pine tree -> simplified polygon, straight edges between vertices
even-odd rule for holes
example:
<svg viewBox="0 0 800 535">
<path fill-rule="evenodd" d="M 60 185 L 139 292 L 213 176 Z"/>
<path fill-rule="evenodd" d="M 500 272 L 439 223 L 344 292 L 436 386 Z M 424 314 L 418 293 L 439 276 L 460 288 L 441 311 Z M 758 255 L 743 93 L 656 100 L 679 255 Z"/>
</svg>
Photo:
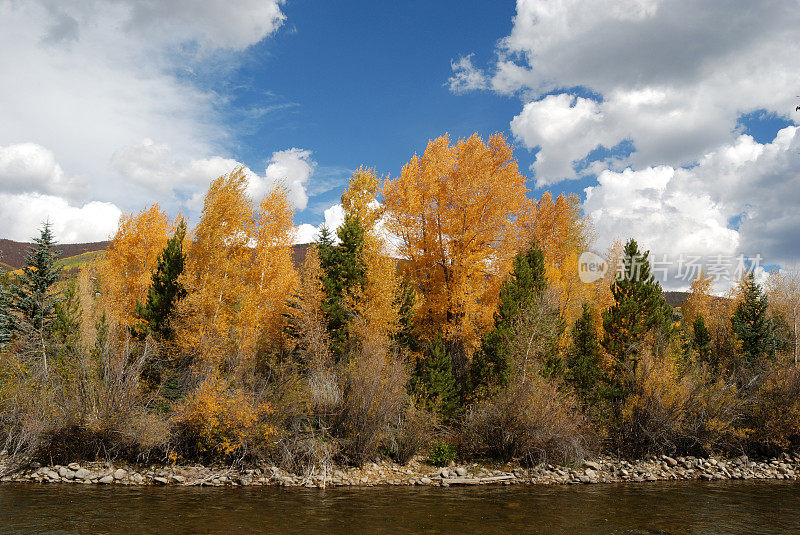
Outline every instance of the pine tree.
<svg viewBox="0 0 800 535">
<path fill-rule="evenodd" d="M 711 335 L 701 314 L 697 314 L 692 326 L 693 331 L 692 346 L 697 352 L 701 360 L 708 362 L 711 355 Z"/>
<path fill-rule="evenodd" d="M 566 377 L 584 401 L 589 401 L 595 392 L 601 375 L 600 366 L 601 349 L 598 335 L 595 325 L 595 316 L 594 311 L 590 305 L 584 302 L 582 315 L 576 321 L 572 330 L 572 347 L 568 353 Z"/>
<path fill-rule="evenodd" d="M 733 329 L 742 344 L 742 354 L 746 364 L 755 364 L 775 356 L 775 342 L 773 334 L 773 325 L 768 313 L 768 303 L 760 285 L 755 282 L 754 276 L 751 271 L 743 282 L 742 297 L 731 319 Z"/>
<path fill-rule="evenodd" d="M 156 268 L 152 275 L 152 281 L 147 293 L 146 302 L 136 304 L 135 315 L 140 319 L 140 323 L 136 330 L 141 337 L 151 332 L 165 340 L 171 338 L 173 332 L 168 322 L 178 302 L 188 294 L 179 279 L 183 272 L 186 259 L 183 249 L 183 243 L 186 231 L 185 221 L 181 221 L 173 235 L 168 241 L 165 247 L 158 256 Z"/>
<path fill-rule="evenodd" d="M 321 307 L 325 315 L 332 349 L 337 358 L 342 358 L 345 353 L 350 335 L 349 323 L 352 315 L 351 310 L 352 301 L 363 287 L 366 281 L 366 269 L 363 258 L 364 238 L 364 230 L 357 216 L 347 215 L 344 222 L 337 232 L 340 243 L 335 245 L 329 231 L 324 227 L 318 243 L 320 264 L 323 272 L 322 279 L 325 296 Z"/>
<path fill-rule="evenodd" d="M 649 251 L 640 254 L 636 240 L 631 239 L 624 246 L 623 271 L 616 276 L 611 288 L 614 304 L 602 313 L 605 335 L 602 342 L 603 348 L 614 358 L 616 366 L 615 375 L 616 386 L 621 387 L 618 381 L 630 373 L 635 373 L 639 358 L 648 335 L 661 335 L 667 337 L 671 336 L 671 308 L 663 297 L 661 286 L 653 277 L 649 260 Z"/>
<path fill-rule="evenodd" d="M 536 306 L 536 302 L 546 288 L 544 257 L 540 248 L 534 243 L 527 250 L 518 254 L 514 259 L 513 270 L 500 291 L 499 303 L 494 319 L 494 326 L 484 337 L 481 347 L 473 357 L 470 372 L 471 391 L 478 396 L 485 395 L 488 388 L 501 387 L 508 384 L 514 366 L 509 356 L 508 342 L 512 334 L 514 320 L 528 307 Z"/>
<path fill-rule="evenodd" d="M 398 312 L 398 326 L 396 331 L 393 336 L 395 344 L 410 351 L 417 351 L 419 347 L 418 339 L 415 335 L 414 330 L 414 306 L 416 299 L 416 291 L 412 284 L 405 279 L 400 285 L 399 291 L 394 304 Z"/>
<path fill-rule="evenodd" d="M 0 350 L 10 342 L 13 328 L 10 310 L 10 303 L 11 295 L 8 286 L 8 275 L 4 273 L 0 272 Z"/>
<path fill-rule="evenodd" d="M 61 270 L 56 266 L 57 254 L 53 249 L 55 244 L 49 222 L 45 222 L 38 238 L 34 238 L 35 245 L 26 254 L 26 265 L 19 274 L 15 275 L 11 298 L 11 309 L 13 313 L 14 330 L 31 338 L 37 347 L 37 352 L 41 352 L 43 367 L 47 371 L 46 339 L 55 317 L 55 307 L 60 297 L 56 285 L 60 278 Z"/>
<path fill-rule="evenodd" d="M 51 332 L 56 342 L 67 352 L 74 352 L 78 347 L 80 339 L 80 331 L 82 316 L 78 291 L 77 279 L 73 277 L 67 283 L 65 287 L 60 300 L 55 303 L 55 317 L 51 328 Z"/>
<path fill-rule="evenodd" d="M 412 393 L 416 397 L 418 404 L 442 417 L 443 421 L 448 422 L 456 416 L 460 407 L 458 400 L 458 392 L 452 368 L 452 357 L 448 354 L 447 345 L 440 336 L 427 344 L 422 358 L 418 360 L 416 365 L 412 372 L 409 385 Z"/>
</svg>

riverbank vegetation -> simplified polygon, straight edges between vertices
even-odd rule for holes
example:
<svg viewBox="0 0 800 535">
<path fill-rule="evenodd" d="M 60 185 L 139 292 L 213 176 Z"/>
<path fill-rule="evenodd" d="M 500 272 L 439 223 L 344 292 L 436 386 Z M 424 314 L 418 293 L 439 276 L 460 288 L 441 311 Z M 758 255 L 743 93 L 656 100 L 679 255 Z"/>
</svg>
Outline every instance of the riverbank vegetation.
<svg viewBox="0 0 800 535">
<path fill-rule="evenodd" d="M 742 453 L 772 454 L 794 448 L 800 438 L 800 372 L 797 367 L 800 284 L 792 273 L 772 274 L 765 289 L 748 273 L 725 298 L 711 294 L 711 279 L 700 272 L 680 310 L 669 307 L 650 271 L 648 256 L 633 239 L 612 248 L 619 263 L 593 283 L 580 281 L 577 257 L 592 245 L 592 229 L 575 196 L 530 198 L 507 140 L 497 134 L 485 141 L 476 136 L 452 144 L 446 136 L 430 142 L 423 155 L 411 158 L 398 177 L 380 180 L 373 169 L 358 168 L 341 198 L 346 218 L 337 230 L 324 230 L 302 259 L 293 257 L 293 209 L 281 187 L 254 201 L 247 195 L 247 179 L 241 168 L 214 180 L 207 193 L 201 218 L 193 228 L 180 216 L 173 220 L 157 205 L 123 217 L 111 244 L 99 260 L 68 276 L 55 268 L 54 238 L 46 224 L 28 256 L 26 268 L 3 277 L 0 305 L 0 438 L 16 466 L 37 458 L 52 463 L 114 458 L 153 462 L 196 462 L 246 465 L 268 462 L 299 473 L 335 463 L 358 465 L 382 457 L 402 463 L 421 453 L 444 465 L 454 458 L 566 463 L 607 451 L 616 455 Z"/>
</svg>

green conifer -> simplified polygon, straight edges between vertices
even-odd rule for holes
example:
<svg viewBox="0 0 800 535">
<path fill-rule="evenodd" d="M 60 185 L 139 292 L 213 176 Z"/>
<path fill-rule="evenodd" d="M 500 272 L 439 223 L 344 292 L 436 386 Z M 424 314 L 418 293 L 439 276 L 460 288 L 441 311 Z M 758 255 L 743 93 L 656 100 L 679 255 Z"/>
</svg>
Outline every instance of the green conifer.
<svg viewBox="0 0 800 535">
<path fill-rule="evenodd" d="M 168 240 L 166 246 L 159 254 L 157 260 L 157 266 L 152 275 L 151 283 L 144 303 L 137 303 L 135 313 L 140 320 L 139 324 L 136 329 L 137 334 L 141 337 L 151 333 L 165 340 L 170 339 L 172 335 L 170 320 L 177 303 L 186 296 L 186 291 L 179 279 L 183 271 L 186 259 L 183 249 L 183 243 L 186 231 L 185 221 L 181 221 L 172 237 Z"/>
<path fill-rule="evenodd" d="M 582 314 L 575 323 L 572 330 L 572 346 L 568 352 L 566 377 L 568 381 L 583 400 L 588 401 L 594 397 L 601 374 L 600 365 L 601 348 L 595 322 L 595 312 L 589 304 L 584 303 Z"/>
<path fill-rule="evenodd" d="M 622 387 L 621 381 L 631 373 L 635 373 L 639 358 L 649 335 L 661 336 L 668 339 L 671 334 L 672 310 L 663 296 L 660 284 L 652 275 L 648 251 L 641 253 L 635 240 L 631 239 L 624 246 L 623 271 L 616 276 L 611 288 L 614 304 L 602 313 L 605 334 L 602 343 L 603 348 L 614 358 L 616 367 L 613 379 L 616 390 Z"/>
<path fill-rule="evenodd" d="M 733 329 L 742 344 L 742 355 L 746 364 L 756 364 L 775 356 L 775 342 L 773 334 L 774 328 L 768 312 L 768 305 L 767 298 L 760 285 L 755 282 L 754 276 L 751 271 L 744 281 L 742 298 L 731 318 Z"/>
</svg>

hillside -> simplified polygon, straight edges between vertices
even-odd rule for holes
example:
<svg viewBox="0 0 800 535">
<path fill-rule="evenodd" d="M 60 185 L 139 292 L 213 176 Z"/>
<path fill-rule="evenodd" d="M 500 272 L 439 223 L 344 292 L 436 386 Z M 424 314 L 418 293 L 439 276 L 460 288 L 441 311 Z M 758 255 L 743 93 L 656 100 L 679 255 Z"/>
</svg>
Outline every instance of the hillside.
<svg viewBox="0 0 800 535">
<path fill-rule="evenodd" d="M 68 269 L 72 269 L 94 257 L 97 252 L 104 250 L 110 242 L 109 241 L 98 242 L 74 244 L 58 244 L 53 248 L 58 252 L 61 264 Z M 31 243 L 19 242 L 6 239 L 0 239 L 0 262 L 3 268 L 9 270 L 14 270 L 19 269 L 25 265 L 25 259 L 27 251 L 32 245 Z"/>
</svg>

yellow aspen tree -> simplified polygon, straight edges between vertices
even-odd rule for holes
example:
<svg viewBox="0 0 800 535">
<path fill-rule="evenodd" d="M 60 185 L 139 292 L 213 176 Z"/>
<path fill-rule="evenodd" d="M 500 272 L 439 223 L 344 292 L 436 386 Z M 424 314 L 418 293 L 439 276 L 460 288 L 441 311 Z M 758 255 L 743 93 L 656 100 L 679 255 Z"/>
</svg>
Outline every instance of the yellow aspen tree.
<svg viewBox="0 0 800 535">
<path fill-rule="evenodd" d="M 769 307 L 774 311 L 782 315 L 794 336 L 794 342 L 792 350 L 793 365 L 798 366 L 798 357 L 800 353 L 800 270 L 796 266 L 792 268 L 773 271 L 769 276 L 766 283 Z"/>
<path fill-rule="evenodd" d="M 683 323 L 690 326 L 700 314 L 706 322 L 712 320 L 712 308 L 714 297 L 711 292 L 712 288 L 712 279 L 702 270 L 690 285 L 690 290 L 689 294 L 683 302 L 681 306 L 682 318 Z"/>
<path fill-rule="evenodd" d="M 239 340 L 238 326 L 242 309 L 249 290 L 246 283 L 252 263 L 253 252 L 250 242 L 250 235 L 254 222 L 253 204 L 246 192 L 247 179 L 242 167 L 213 181 L 206 195 L 201 219 L 195 230 L 192 243 L 189 248 L 184 276 L 184 285 L 188 294 L 179 305 L 180 326 L 176 334 L 176 341 L 184 350 L 195 354 L 207 363 L 218 364 L 224 357 L 235 357 Z"/>
<path fill-rule="evenodd" d="M 294 267 L 291 252 L 295 234 L 293 218 L 294 212 L 284 188 L 275 188 L 261 201 L 252 234 L 251 243 L 253 247 L 252 260 L 246 273 L 248 290 L 245 297 L 242 316 L 242 347 L 251 353 L 255 350 L 260 338 L 269 341 L 278 341 L 283 335 L 284 315 L 287 311 L 286 301 L 297 285 L 297 274 Z"/>
<path fill-rule="evenodd" d="M 168 215 L 156 204 L 136 214 L 122 215 L 117 232 L 99 262 L 99 272 L 102 282 L 102 293 L 104 308 L 110 322 L 122 327 L 130 327 L 135 323 L 134 310 L 137 301 L 143 300 L 151 281 L 151 272 L 155 267 L 158 255 L 165 246 L 175 227 Z"/>
<path fill-rule="evenodd" d="M 595 285 L 582 282 L 579 275 L 579 256 L 587 250 L 591 242 L 591 228 L 590 221 L 582 215 L 581 202 L 577 195 L 560 195 L 554 200 L 550 192 L 545 192 L 539 200 L 530 203 L 528 209 L 520 219 L 520 225 L 524 229 L 520 236 L 529 242 L 533 241 L 542 249 L 545 259 L 546 276 L 551 287 L 557 295 L 560 306 L 560 313 L 566 327 L 562 336 L 562 341 L 569 339 L 570 327 L 581 314 L 584 301 L 592 301 L 596 290 Z"/>
<path fill-rule="evenodd" d="M 300 357 L 304 364 L 314 371 L 329 367 L 332 363 L 329 347 L 329 342 L 326 323 L 322 308 L 324 297 L 324 288 L 321 280 L 322 272 L 317 246 L 313 245 L 309 247 L 299 273 L 299 283 L 289 313 L 289 328 L 297 342 Z"/>
<path fill-rule="evenodd" d="M 413 282 L 422 301 L 418 316 L 418 326 L 422 335 L 429 338 L 442 334 L 450 340 L 460 340 L 468 351 L 475 348 L 480 337 L 491 323 L 501 282 L 508 273 L 520 242 L 518 220 L 528 203 L 525 178 L 519 171 L 512 148 L 501 134 L 494 134 L 486 142 L 476 134 L 451 145 L 447 135 L 431 141 L 421 157 L 416 155 L 404 166 L 399 177 L 385 182 L 383 192 L 388 230 L 399 239 L 399 255 L 406 260 L 406 276 Z"/>
<path fill-rule="evenodd" d="M 392 258 L 381 223 L 382 208 L 376 198 L 380 190 L 380 183 L 374 169 L 361 167 L 351 177 L 350 182 L 341 199 L 345 213 L 358 217 L 364 232 L 363 260 L 366 267 L 366 280 L 362 290 L 357 293 L 351 305 L 357 317 L 354 327 L 356 332 L 364 339 L 368 338 L 388 346 L 388 338 L 396 328 L 398 317 L 395 301 L 399 290 L 399 285 L 396 273 L 396 260 Z"/>
</svg>

